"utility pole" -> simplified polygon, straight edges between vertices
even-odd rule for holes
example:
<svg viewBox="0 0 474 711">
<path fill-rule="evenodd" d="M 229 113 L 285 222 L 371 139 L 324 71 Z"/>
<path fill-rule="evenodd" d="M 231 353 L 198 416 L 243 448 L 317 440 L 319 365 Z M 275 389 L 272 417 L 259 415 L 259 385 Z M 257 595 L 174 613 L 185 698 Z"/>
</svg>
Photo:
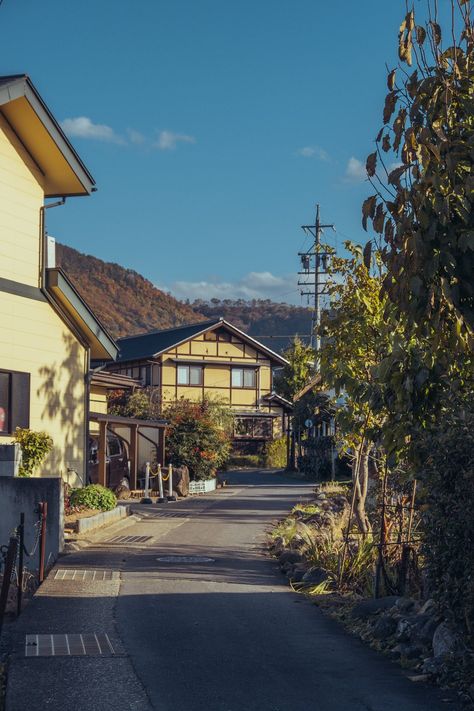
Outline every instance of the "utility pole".
<svg viewBox="0 0 474 711">
<path fill-rule="evenodd" d="M 327 261 L 330 253 L 321 251 L 321 236 L 324 229 L 335 229 L 334 224 L 321 224 L 320 217 L 320 205 L 316 204 L 316 216 L 314 225 L 302 225 L 303 231 L 313 237 L 314 243 L 307 252 L 301 252 L 297 254 L 300 256 L 303 271 L 298 272 L 299 275 L 303 275 L 307 277 L 314 277 L 313 284 L 309 281 L 299 281 L 298 285 L 311 287 L 308 291 L 301 290 L 301 294 L 314 298 L 310 344 L 314 349 L 316 353 L 315 366 L 318 370 L 318 355 L 320 348 L 320 338 L 317 331 L 320 324 L 321 310 L 321 297 L 323 292 L 324 282 L 321 281 L 321 277 L 327 273 Z"/>
</svg>

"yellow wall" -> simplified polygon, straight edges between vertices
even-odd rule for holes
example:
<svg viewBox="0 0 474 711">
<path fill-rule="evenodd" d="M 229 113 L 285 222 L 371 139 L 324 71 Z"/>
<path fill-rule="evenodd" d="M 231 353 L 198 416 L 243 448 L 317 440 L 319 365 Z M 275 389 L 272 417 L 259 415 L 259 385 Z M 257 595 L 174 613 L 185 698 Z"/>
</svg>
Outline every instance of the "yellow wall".
<svg viewBox="0 0 474 711">
<path fill-rule="evenodd" d="M 85 438 L 85 350 L 72 335 L 48 303 L 0 292 L 0 312 L 2 316 L 2 327 L 0 331 L 0 369 L 29 373 L 31 378 L 30 393 L 30 428 L 34 430 L 45 430 L 53 438 L 54 448 L 37 474 L 47 476 L 61 476 L 78 486 L 84 473 L 83 449 Z M 11 441 L 11 436 L 0 436 L 0 442 L 6 443 Z"/>
<path fill-rule="evenodd" d="M 92 385 L 90 389 L 90 411 L 96 413 L 107 414 L 107 388 L 99 386 Z"/>
<path fill-rule="evenodd" d="M 0 115 L 0 273 L 1 277 L 31 285 L 38 286 L 39 258 L 39 210 L 43 202 L 43 191 L 38 181 L 40 177 L 39 172 L 10 130 L 4 119 Z"/>
<path fill-rule="evenodd" d="M 162 366 L 162 401 L 164 406 L 181 398 L 197 401 L 202 399 L 203 394 L 230 404 L 235 409 L 257 409 L 259 405 L 265 409 L 265 402 L 262 398 L 271 392 L 271 362 L 250 346 L 233 335 L 231 342 L 206 340 L 203 333 L 189 342 L 176 347 L 161 356 Z M 182 360 L 185 364 L 192 360 L 205 361 L 213 361 L 204 367 L 204 388 L 200 386 L 176 386 L 176 370 L 177 364 L 174 359 Z M 259 380 L 254 388 L 231 388 L 231 358 L 233 364 L 250 367 L 259 365 Z M 221 366 L 215 361 L 225 361 Z"/>
<path fill-rule="evenodd" d="M 54 440 L 54 448 L 38 474 L 48 476 L 62 476 L 77 486 L 84 473 L 85 411 L 85 384 L 86 352 L 48 302 L 0 292 L 0 369 L 30 373 L 31 379 L 30 402 L 30 427 L 35 430 L 46 430 Z M 39 277 L 40 209 L 44 200 L 40 173 L 0 116 L 0 277 L 37 288 Z M 11 442 L 11 435 L 0 436 L 0 443 Z"/>
</svg>

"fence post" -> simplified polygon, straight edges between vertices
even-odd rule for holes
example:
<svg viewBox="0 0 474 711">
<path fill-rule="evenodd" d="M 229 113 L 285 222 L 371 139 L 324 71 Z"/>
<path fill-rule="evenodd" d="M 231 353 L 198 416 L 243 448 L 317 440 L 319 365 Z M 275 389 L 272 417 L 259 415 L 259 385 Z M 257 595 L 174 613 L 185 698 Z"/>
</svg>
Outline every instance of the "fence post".
<svg viewBox="0 0 474 711">
<path fill-rule="evenodd" d="M 149 495 L 150 468 L 150 462 L 146 462 L 145 467 L 145 494 L 141 501 L 142 504 L 152 504 L 153 502 Z"/>
<path fill-rule="evenodd" d="M 163 484 L 161 465 L 162 464 L 158 464 L 158 477 L 159 493 L 159 497 L 157 501 L 157 503 L 164 503 L 168 501 L 164 495 Z"/>
<path fill-rule="evenodd" d="M 3 622 L 8 598 L 8 594 L 13 570 L 16 558 L 18 544 L 18 540 L 17 536 L 13 536 L 10 538 L 4 566 L 4 575 L 0 595 L 0 636 L 2 630 Z"/>
<path fill-rule="evenodd" d="M 18 577 L 17 602 L 17 616 L 19 616 L 21 612 L 22 601 L 23 583 L 24 554 L 24 532 L 25 514 L 22 512 L 20 515 L 20 523 L 18 529 L 19 560 Z"/>
<path fill-rule="evenodd" d="M 48 507 L 47 502 L 39 502 L 38 508 L 40 517 L 41 525 L 40 534 L 39 557 L 39 574 L 38 579 L 40 585 L 44 580 L 45 555 L 46 549 L 46 534 L 47 530 L 46 526 L 47 516 L 47 511 Z"/>
<path fill-rule="evenodd" d="M 167 500 L 170 501 L 176 501 L 176 497 L 173 494 L 173 467 L 171 463 L 170 463 L 168 468 L 169 474 L 169 480 L 168 485 L 169 483 Z"/>
</svg>

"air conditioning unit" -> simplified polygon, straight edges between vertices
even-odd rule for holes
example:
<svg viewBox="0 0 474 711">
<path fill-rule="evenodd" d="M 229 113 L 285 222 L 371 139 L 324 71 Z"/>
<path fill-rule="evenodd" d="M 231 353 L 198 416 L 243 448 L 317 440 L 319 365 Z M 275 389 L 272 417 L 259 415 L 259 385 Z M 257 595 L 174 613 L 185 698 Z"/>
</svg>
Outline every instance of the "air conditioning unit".
<svg viewBox="0 0 474 711">
<path fill-rule="evenodd" d="M 0 476 L 10 476 L 8 477 L 18 476 L 19 470 L 22 460 L 22 454 L 20 445 L 16 443 L 12 444 L 0 445 Z"/>
</svg>

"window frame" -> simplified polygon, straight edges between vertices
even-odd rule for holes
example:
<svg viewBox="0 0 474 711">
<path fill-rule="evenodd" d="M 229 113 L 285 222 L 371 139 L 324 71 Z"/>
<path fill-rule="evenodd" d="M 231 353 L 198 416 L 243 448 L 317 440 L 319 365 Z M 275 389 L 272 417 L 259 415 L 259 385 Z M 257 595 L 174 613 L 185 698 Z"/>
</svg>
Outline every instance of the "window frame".
<svg viewBox="0 0 474 711">
<path fill-rule="evenodd" d="M 202 388 L 204 383 L 204 368 L 202 365 L 182 364 L 178 363 L 176 369 L 176 387 L 198 387 Z M 191 370 L 199 370 L 199 383 L 191 383 Z M 179 373 L 180 369 L 188 371 L 187 372 L 186 382 L 180 382 L 179 377 Z"/>
<path fill-rule="evenodd" d="M 273 440 L 273 418 L 269 416 L 258 417 L 249 415 L 240 415 L 234 415 L 233 434 L 234 439 L 260 440 L 269 441 Z M 256 426 L 257 422 L 263 423 L 261 422 L 265 420 L 269 426 L 269 434 L 267 435 L 255 434 Z M 248 424 L 245 434 L 238 434 L 236 431 L 236 421 L 239 420 L 243 421 Z"/>
<path fill-rule="evenodd" d="M 236 389 L 240 389 L 255 390 L 257 386 L 257 368 L 249 366 L 242 366 L 231 366 L 231 388 Z M 242 371 L 242 385 L 235 385 L 233 381 L 233 374 L 238 371 Z M 253 385 L 245 385 L 245 372 L 253 374 Z"/>
<path fill-rule="evenodd" d="M 31 376 L 31 374 L 26 372 L 3 369 L 0 369 L 0 374 L 4 374 L 8 376 L 8 400 L 7 405 L 6 428 L 5 430 L 0 431 L 0 436 L 9 436 L 13 435 L 17 427 L 26 428 L 30 427 Z M 16 395 L 19 391 L 19 399 L 16 401 Z"/>
</svg>

